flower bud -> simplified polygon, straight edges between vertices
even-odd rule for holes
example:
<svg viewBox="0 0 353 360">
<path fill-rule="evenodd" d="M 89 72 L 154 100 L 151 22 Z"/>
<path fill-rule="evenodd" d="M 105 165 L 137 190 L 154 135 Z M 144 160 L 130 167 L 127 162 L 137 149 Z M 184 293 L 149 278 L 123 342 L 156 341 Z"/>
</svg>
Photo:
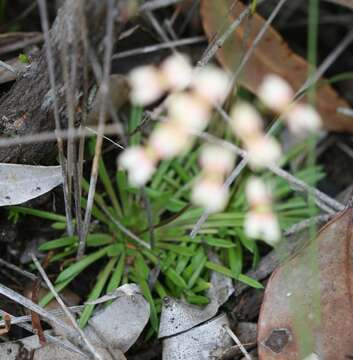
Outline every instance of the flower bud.
<svg viewBox="0 0 353 360">
<path fill-rule="evenodd" d="M 234 163 L 235 159 L 235 155 L 229 150 L 221 146 L 213 145 L 207 145 L 202 148 L 202 151 L 200 157 L 200 164 L 204 171 L 211 173 L 222 174 L 226 174 L 230 173 L 233 168 Z"/>
<path fill-rule="evenodd" d="M 293 90 L 288 82 L 279 76 L 274 74 L 269 75 L 265 76 L 258 90 L 258 96 L 261 101 L 268 107 L 272 110 L 277 112 L 281 112 L 285 110 L 290 104 L 294 95 Z"/>
<path fill-rule="evenodd" d="M 214 66 L 210 65 L 197 71 L 194 75 L 192 83 L 192 86 L 196 93 L 201 96 L 205 99 L 212 104 L 216 104 L 224 101 L 227 94 L 229 84 L 228 83 L 228 77 L 226 73 L 222 70 Z"/>
<path fill-rule="evenodd" d="M 119 165 L 124 169 L 128 171 L 128 177 L 129 181 L 133 186 L 137 186 L 139 187 L 144 185 L 148 182 L 155 171 L 155 166 L 156 160 L 143 147 L 139 146 L 133 146 L 123 151 L 118 160 Z"/>
<path fill-rule="evenodd" d="M 313 106 L 307 104 L 299 103 L 293 106 L 288 112 L 286 117 L 289 128 L 292 132 L 298 135 L 304 135 L 308 133 L 313 133 L 319 131 L 322 125 L 322 120 L 319 114 Z"/>
<path fill-rule="evenodd" d="M 186 55 L 176 54 L 169 57 L 162 63 L 161 68 L 161 72 L 164 79 L 167 84 L 168 88 L 173 91 L 179 91 L 184 89 L 189 86 L 192 78 L 192 72 L 193 70 L 189 59 Z"/>
<path fill-rule="evenodd" d="M 131 101 L 136 104 L 141 106 L 148 105 L 154 102 L 160 98 L 163 94 L 165 90 L 161 77 L 157 69 L 153 66 L 145 66 L 139 67 L 131 71 L 129 77 L 129 81 L 131 88 Z"/>
<path fill-rule="evenodd" d="M 210 115 L 210 109 L 207 103 L 203 101 L 198 97 L 192 94 L 186 93 L 179 93 L 173 94 L 168 98 L 167 104 L 168 110 L 168 115 L 172 121 L 176 122 L 187 129 L 198 131 L 203 131 L 207 126 L 209 121 Z"/>
<path fill-rule="evenodd" d="M 170 121 L 161 124 L 155 128 L 150 137 L 149 142 L 150 146 L 160 159 L 169 159 L 178 155 L 188 150 L 192 144 L 193 136 L 186 131 L 185 129 L 175 122 Z"/>
<path fill-rule="evenodd" d="M 280 160 L 282 154 L 280 145 L 275 139 L 267 136 L 262 136 L 251 140 L 245 144 L 248 152 L 248 157 L 250 166 L 255 169 L 260 169 L 264 167 L 272 165 L 276 163 Z"/>
<path fill-rule="evenodd" d="M 201 206 L 206 210 L 211 213 L 219 212 L 223 210 L 226 206 L 229 198 L 229 193 L 226 187 L 224 187 L 222 182 L 216 181 L 212 178 L 204 177 L 197 181 L 194 186 L 191 197 L 193 203 L 197 206 Z"/>
<path fill-rule="evenodd" d="M 281 237 L 281 233 L 278 221 L 275 215 L 271 212 L 250 211 L 246 215 L 244 226 L 245 234 L 249 237 L 255 239 L 260 239 L 272 246 L 276 245 L 279 241 Z"/>
<path fill-rule="evenodd" d="M 256 136 L 262 133 L 263 129 L 263 123 L 262 119 L 260 115 L 254 107 L 247 103 L 243 102 L 238 104 L 232 109 L 231 114 L 231 126 L 236 136 L 238 136 L 241 140 L 246 141 L 246 139 L 250 139 L 251 137 Z"/>
<path fill-rule="evenodd" d="M 250 207 L 253 207 L 270 204 L 271 200 L 271 194 L 269 189 L 261 178 L 257 177 L 251 177 L 247 182 L 245 191 L 248 203 L 249 203 Z"/>
</svg>

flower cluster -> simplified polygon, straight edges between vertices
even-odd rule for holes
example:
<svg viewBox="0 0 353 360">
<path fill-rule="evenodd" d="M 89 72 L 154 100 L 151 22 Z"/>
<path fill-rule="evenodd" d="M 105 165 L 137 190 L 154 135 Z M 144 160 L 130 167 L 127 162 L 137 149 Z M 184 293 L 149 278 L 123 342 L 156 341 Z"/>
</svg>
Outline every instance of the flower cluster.
<svg viewBox="0 0 353 360">
<path fill-rule="evenodd" d="M 272 210 L 272 204 L 271 191 L 261 179 L 257 177 L 251 177 L 247 183 L 246 188 L 246 195 L 250 208 L 249 212 L 246 215 L 244 226 L 245 232 L 250 238 L 261 239 L 273 246 L 279 241 L 281 236 L 279 224 L 276 216 Z"/>
<path fill-rule="evenodd" d="M 163 96 L 168 95 L 165 101 L 166 116 L 164 121 L 157 125 L 144 145 L 130 147 L 123 152 L 119 159 L 120 166 L 128 171 L 130 184 L 141 187 L 149 181 L 161 160 L 174 158 L 191 148 L 196 135 L 205 130 L 209 123 L 213 107 L 223 101 L 228 91 L 228 77 L 225 72 L 213 66 L 194 70 L 187 56 L 175 54 L 162 62 L 159 67 L 150 65 L 137 68 L 130 73 L 131 99 L 133 103 L 143 106 L 152 104 Z M 194 184 L 191 196 L 193 203 L 204 208 L 210 213 L 222 211 L 228 202 L 229 190 L 224 184 L 225 178 L 231 172 L 235 159 L 234 154 L 225 147 L 208 145 L 203 147 L 200 157 L 201 174 Z M 265 134 L 263 119 L 258 111 L 249 103 L 240 101 L 232 108 L 230 116 L 230 125 L 236 137 L 240 139 L 247 153 L 250 167 L 255 170 L 272 165 L 279 161 L 282 154 L 281 147 L 275 138 Z M 309 105 L 300 102 L 292 104 L 294 93 L 290 85 L 280 77 L 272 74 L 265 77 L 258 90 L 259 99 L 273 112 L 283 114 L 289 129 L 296 134 L 302 134 L 319 130 L 321 124 L 321 118 L 314 108 Z M 272 245 L 278 242 L 281 235 L 278 221 L 272 210 L 272 201 L 270 189 L 258 178 L 251 178 L 247 184 L 246 193 L 250 209 L 245 218 L 245 231 L 248 236 L 255 239 L 261 239 Z"/>
<path fill-rule="evenodd" d="M 280 77 L 271 73 L 265 77 L 258 90 L 259 99 L 270 109 L 274 112 L 284 114 L 284 118 L 289 128 L 294 134 L 302 136 L 302 135 L 319 131 L 322 125 L 322 120 L 315 108 L 308 104 L 299 102 L 291 104 L 294 97 L 294 92 L 290 84 Z"/>
<path fill-rule="evenodd" d="M 200 158 L 200 164 L 202 169 L 202 173 L 200 177 L 194 185 L 192 195 L 192 199 L 193 203 L 204 208 L 210 213 L 222 211 L 225 207 L 228 201 L 229 195 L 229 189 L 223 185 L 225 178 L 232 170 L 235 158 L 234 154 L 230 151 L 223 147 L 215 145 L 207 145 L 203 147 Z"/>
<path fill-rule="evenodd" d="M 221 70 L 213 66 L 209 66 L 194 72 L 187 57 L 177 54 L 166 59 L 159 67 L 149 66 L 144 66 L 136 69 L 130 74 L 131 98 L 134 103 L 141 105 L 147 105 L 154 102 L 167 92 L 172 92 L 166 100 L 167 115 L 166 121 L 162 122 L 154 129 L 145 146 L 132 147 L 123 152 L 119 159 L 120 166 L 128 171 L 130 182 L 136 186 L 142 186 L 151 178 L 159 161 L 165 159 L 170 159 L 186 151 L 192 146 L 195 134 L 204 130 L 209 122 L 213 105 L 218 103 L 225 98 L 228 87 L 228 76 Z"/>
</svg>

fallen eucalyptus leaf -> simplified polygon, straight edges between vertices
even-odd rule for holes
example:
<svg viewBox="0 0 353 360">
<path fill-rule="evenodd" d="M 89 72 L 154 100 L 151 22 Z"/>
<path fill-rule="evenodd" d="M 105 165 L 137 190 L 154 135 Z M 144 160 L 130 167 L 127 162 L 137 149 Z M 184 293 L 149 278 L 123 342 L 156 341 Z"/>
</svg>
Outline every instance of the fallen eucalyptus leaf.
<svg viewBox="0 0 353 360">
<path fill-rule="evenodd" d="M 60 166 L 38 166 L 14 164 L 0 163 L 0 206 L 7 206 L 20 204 L 40 196 L 48 192 L 62 183 L 62 171 Z"/>
<path fill-rule="evenodd" d="M 307 79 L 309 67 L 305 59 L 292 51 L 282 37 L 274 28 L 270 27 L 255 48 L 251 57 L 247 63 L 239 80 L 240 84 L 257 95 L 260 84 L 265 76 L 270 73 L 275 73 L 288 81 L 296 92 L 300 89 Z M 217 52 L 216 56 L 222 66 L 233 71 L 238 65 L 245 48 L 251 46 L 255 37 L 265 24 L 265 20 L 255 12 L 248 20 L 249 24 L 240 25 Z M 247 7 L 239 1 L 227 0 L 201 0 L 201 14 L 203 26 L 209 41 L 213 40 L 218 31 L 226 29 Z M 341 98 L 330 84 L 324 81 L 316 90 L 316 106 L 323 120 L 324 127 L 329 130 L 338 131 L 348 131 L 353 132 L 353 123 L 350 118 L 338 113 L 336 109 L 340 107 L 349 107 L 346 101 Z M 349 0 L 339 0 L 348 6 Z"/>
<path fill-rule="evenodd" d="M 210 303 L 203 308 L 198 306 L 189 304 L 177 299 L 169 298 L 164 299 L 161 315 L 159 333 L 158 337 L 160 338 L 175 335 L 190 329 L 210 319 L 216 315 L 220 306 L 226 302 L 234 290 L 231 279 L 217 272 L 212 272 L 211 281 L 212 286 L 207 293 Z"/>
<path fill-rule="evenodd" d="M 136 284 L 125 284 L 117 289 L 119 296 L 108 306 L 93 316 L 85 330 L 86 334 L 91 340 L 94 343 L 103 345 L 101 339 L 104 339 L 104 344 L 108 345 L 110 349 L 119 349 L 125 353 L 136 341 L 148 322 L 150 314 L 150 308 L 148 303 L 143 296 L 139 288 Z"/>
<path fill-rule="evenodd" d="M 91 359 L 87 355 L 71 351 L 56 344 L 50 343 L 43 347 L 41 347 L 38 340 L 38 336 L 34 335 L 17 341 L 2 343 L 0 345 L 0 359 L 5 360 L 58 360 L 86 360 Z M 97 347 L 96 350 L 101 356 L 103 360 L 126 360 L 126 357 L 118 350 L 114 350 L 114 357 L 105 349 Z M 67 340 L 60 340 L 62 344 L 67 344 L 68 348 L 70 346 Z M 46 336 L 50 334 L 50 331 L 45 331 Z"/>
<path fill-rule="evenodd" d="M 181 334 L 168 338 L 163 341 L 163 360 L 179 360 L 183 359 L 192 360 L 206 360 L 215 359 L 234 343 L 233 341 L 225 329 L 225 326 L 229 326 L 229 322 L 226 315 L 223 314 L 199 326 Z"/>
<path fill-rule="evenodd" d="M 148 322 L 150 313 L 149 303 L 145 300 L 139 288 L 136 284 L 126 284 L 116 289 L 117 296 L 115 300 L 101 311 L 97 311 L 91 319 L 88 325 L 84 330 L 87 337 L 102 356 L 104 360 L 127 360 L 123 354 L 135 343 Z M 0 359 L 12 360 L 23 359 L 27 359 L 27 357 L 19 357 L 29 355 L 34 351 L 33 360 L 45 360 L 49 359 L 54 360 L 82 360 L 88 358 L 83 355 L 69 350 L 73 346 L 66 340 L 60 340 L 61 345 L 66 345 L 67 350 L 56 344 L 51 343 L 44 347 L 40 347 L 37 336 L 30 336 L 20 341 L 12 342 L 8 342 L 0 345 Z M 68 336 L 70 341 L 79 347 L 78 340 L 76 331 L 72 328 L 72 333 Z M 62 335 L 61 331 L 56 328 L 56 335 Z M 49 331 L 45 331 L 46 337 L 54 332 Z M 11 356 L 4 356 L 11 353 Z M 63 313 L 62 318 L 66 318 Z"/>
<path fill-rule="evenodd" d="M 344 359 L 353 356 L 353 263 L 352 251 L 353 247 L 353 209 L 349 208 L 339 214 L 329 223 L 322 228 L 316 239 L 307 244 L 292 258 L 279 267 L 272 275 L 267 285 L 258 324 L 258 339 L 259 359 L 267 360 L 278 359 L 294 360 L 303 358 L 309 354 L 314 353 L 321 359 Z M 303 343 L 311 346 L 303 348 Z"/>
</svg>

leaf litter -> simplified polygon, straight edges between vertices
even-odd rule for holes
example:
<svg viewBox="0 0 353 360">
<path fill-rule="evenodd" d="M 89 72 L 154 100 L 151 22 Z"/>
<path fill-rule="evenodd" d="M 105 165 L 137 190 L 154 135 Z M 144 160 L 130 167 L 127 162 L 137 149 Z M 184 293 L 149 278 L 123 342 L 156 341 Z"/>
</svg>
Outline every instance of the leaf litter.
<svg viewBox="0 0 353 360">
<path fill-rule="evenodd" d="M 61 166 L 38 166 L 15 164 L 0 163 L 0 207 L 20 204 L 43 195 L 59 185 L 63 183 Z"/>
</svg>

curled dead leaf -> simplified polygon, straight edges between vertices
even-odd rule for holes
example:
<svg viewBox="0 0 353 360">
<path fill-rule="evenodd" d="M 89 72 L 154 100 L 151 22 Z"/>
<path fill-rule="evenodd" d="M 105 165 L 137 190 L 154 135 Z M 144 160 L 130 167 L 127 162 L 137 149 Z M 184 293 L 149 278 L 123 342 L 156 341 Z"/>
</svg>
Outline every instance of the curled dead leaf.
<svg viewBox="0 0 353 360">
<path fill-rule="evenodd" d="M 253 54 L 244 69 L 242 76 L 239 80 L 241 85 L 256 94 L 259 86 L 266 74 L 273 73 L 279 75 L 290 83 L 295 91 L 299 90 L 306 80 L 308 75 L 308 64 L 305 59 L 293 52 L 281 36 L 274 28 L 270 27 L 255 49 Z M 238 64 L 244 49 L 249 47 L 260 30 L 266 22 L 259 14 L 254 14 L 243 24 L 238 27 L 234 33 L 217 52 L 217 58 L 223 67 L 234 70 Z M 209 40 L 213 41 L 218 31 L 226 29 L 247 7 L 239 1 L 235 2 L 231 0 L 201 0 L 201 15 L 204 29 Z M 343 107 L 349 107 L 346 101 L 339 97 L 336 91 L 325 81 L 317 89 L 316 106 L 322 117 L 325 129 L 336 131 L 353 131 L 353 123 L 350 118 L 338 113 L 336 108 Z"/>
</svg>

